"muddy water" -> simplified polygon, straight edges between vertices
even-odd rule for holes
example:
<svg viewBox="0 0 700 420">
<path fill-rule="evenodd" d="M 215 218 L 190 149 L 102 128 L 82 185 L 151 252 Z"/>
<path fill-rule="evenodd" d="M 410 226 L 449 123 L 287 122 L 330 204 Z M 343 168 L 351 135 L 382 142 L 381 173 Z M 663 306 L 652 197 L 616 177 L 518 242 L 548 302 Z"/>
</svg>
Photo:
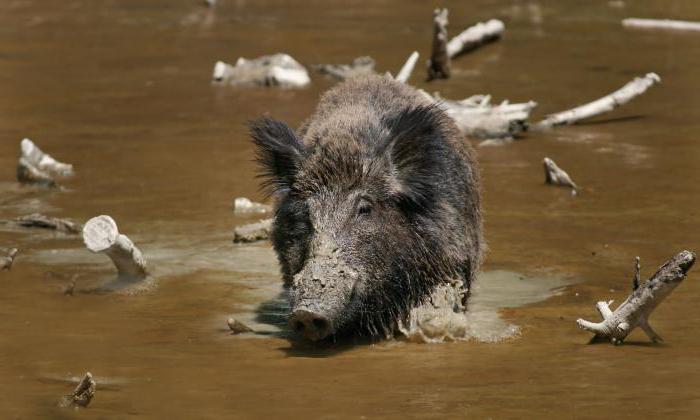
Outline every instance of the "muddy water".
<svg viewBox="0 0 700 420">
<path fill-rule="evenodd" d="M 691 0 L 634 2 L 506 1 L 449 2 L 452 32 L 478 20 L 500 17 L 508 26 L 506 39 L 454 62 L 453 79 L 426 87 L 452 99 L 483 92 L 514 101 L 537 100 L 536 118 L 601 95 L 648 71 L 659 72 L 664 82 L 635 102 L 595 122 L 531 135 L 505 147 L 480 148 L 489 252 L 483 274 L 484 297 L 474 311 L 475 326 L 517 326 L 518 336 L 497 344 L 475 341 L 427 345 L 398 341 L 311 346 L 289 340 L 281 324 L 274 254 L 266 244 L 238 247 L 230 243 L 233 226 L 249 219 L 233 216 L 230 203 L 236 195 L 260 200 L 243 122 L 266 112 L 297 125 L 312 110 L 319 94 L 333 83 L 317 76 L 309 89 L 294 91 L 210 87 L 209 76 L 215 60 L 286 51 L 304 63 L 345 62 L 364 53 L 377 58 L 379 69 L 396 72 L 413 48 L 428 55 L 431 5 L 420 2 L 289 2 L 224 0 L 213 14 L 192 1 L 67 1 L 7 0 L 0 3 L 0 169 L 0 219 L 37 211 L 81 221 L 107 212 L 148 256 L 158 288 L 138 296 L 86 293 L 92 286 L 111 281 L 113 270 L 106 258 L 84 252 L 79 238 L 46 232 L 0 228 L 0 245 L 23 249 L 12 271 L 0 273 L 0 412 L 3 418 L 41 418 L 71 415 L 55 407 L 60 396 L 73 388 L 68 379 L 89 370 L 98 378 L 98 394 L 88 412 L 103 418 L 358 417 L 590 418 L 603 416 L 696 417 L 700 411 L 700 324 L 698 275 L 694 273 L 654 315 L 652 323 L 668 344 L 651 346 L 640 332 L 634 332 L 626 346 L 586 345 L 588 338 L 573 322 L 580 316 L 595 318 L 594 301 L 604 298 L 625 299 L 635 255 L 641 255 L 644 276 L 682 248 L 698 249 L 700 103 L 696 70 L 700 65 L 700 34 L 624 30 L 618 22 L 625 16 L 700 19 L 700 4 Z M 58 193 L 16 187 L 13 177 L 19 139 L 28 136 L 56 157 L 73 163 L 79 174 Z M 584 188 L 574 199 L 565 190 L 542 186 L 541 160 L 549 155 Z M 228 335 L 224 320 L 235 313 L 269 334 L 246 337 Z M 71 298 L 61 291 L 76 274 L 76 292 Z M 411 83 L 426 88 L 420 68 Z M 546 301 L 549 289 L 569 283 Z M 494 319 L 493 308 L 504 307 Z"/>
</svg>

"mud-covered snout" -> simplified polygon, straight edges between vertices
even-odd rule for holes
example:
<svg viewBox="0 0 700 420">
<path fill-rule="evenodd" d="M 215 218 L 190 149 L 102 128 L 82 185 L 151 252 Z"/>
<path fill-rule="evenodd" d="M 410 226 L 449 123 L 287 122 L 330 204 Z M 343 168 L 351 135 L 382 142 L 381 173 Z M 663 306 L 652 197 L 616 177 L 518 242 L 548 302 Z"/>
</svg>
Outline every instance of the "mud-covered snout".
<svg viewBox="0 0 700 420">
<path fill-rule="evenodd" d="M 291 313 L 289 321 L 291 328 L 298 334 L 312 341 L 322 340 L 332 334 L 334 330 L 332 322 L 330 318 L 324 314 L 309 307 L 303 307 L 295 310 Z"/>
<path fill-rule="evenodd" d="M 306 338 L 315 341 L 320 340 L 334 334 L 347 316 L 347 308 L 352 296 L 358 275 L 348 265 L 345 261 L 340 250 L 331 239 L 325 236 L 317 237 L 312 251 L 302 270 L 294 276 L 290 293 L 291 302 L 291 310 L 289 324 L 294 331 Z"/>
</svg>

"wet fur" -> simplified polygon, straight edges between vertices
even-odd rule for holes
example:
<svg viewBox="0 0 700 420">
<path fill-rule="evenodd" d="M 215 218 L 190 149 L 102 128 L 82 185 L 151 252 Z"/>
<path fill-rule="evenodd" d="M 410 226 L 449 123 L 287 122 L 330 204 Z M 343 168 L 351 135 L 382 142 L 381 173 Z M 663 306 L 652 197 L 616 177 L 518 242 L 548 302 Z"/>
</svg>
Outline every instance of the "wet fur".
<svg viewBox="0 0 700 420">
<path fill-rule="evenodd" d="M 276 212 L 272 238 L 286 284 L 291 287 L 292 303 L 303 286 L 304 268 L 316 257 L 314 251 L 321 231 L 338 245 L 343 264 L 358 273 L 360 278 L 333 319 L 336 331 L 375 335 L 392 334 L 398 320 L 405 319 L 410 310 L 428 299 L 435 286 L 459 277 L 468 288 L 479 266 L 482 250 L 479 180 L 471 149 L 464 141 L 451 119 L 412 88 L 385 77 L 353 78 L 324 94 L 315 112 L 296 133 L 281 122 L 266 117 L 251 124 L 251 133 L 256 146 L 265 186 L 276 199 Z M 356 207 L 362 200 L 372 202 L 372 216 L 358 216 Z M 327 278 L 349 281 L 331 271 Z"/>
</svg>

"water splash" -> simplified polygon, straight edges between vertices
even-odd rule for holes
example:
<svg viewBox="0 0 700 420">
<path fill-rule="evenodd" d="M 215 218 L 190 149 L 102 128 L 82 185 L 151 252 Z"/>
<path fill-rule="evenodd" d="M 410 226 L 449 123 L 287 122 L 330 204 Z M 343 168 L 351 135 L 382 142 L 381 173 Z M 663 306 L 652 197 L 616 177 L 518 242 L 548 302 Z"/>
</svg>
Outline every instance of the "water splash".
<svg viewBox="0 0 700 420">
<path fill-rule="evenodd" d="M 520 331 L 519 326 L 504 321 L 498 312 L 502 309 L 522 306 L 543 300 L 561 292 L 563 286 L 568 283 L 565 279 L 553 277 L 526 277 L 514 272 L 498 270 L 480 273 L 472 289 L 466 313 L 461 303 L 462 291 L 455 287 L 445 286 L 438 289 L 433 295 L 430 302 L 420 307 L 413 309 L 407 322 L 400 325 L 400 330 L 406 340 L 414 342 L 431 343 L 464 340 L 473 340 L 481 342 L 500 342 L 517 336 Z"/>
</svg>

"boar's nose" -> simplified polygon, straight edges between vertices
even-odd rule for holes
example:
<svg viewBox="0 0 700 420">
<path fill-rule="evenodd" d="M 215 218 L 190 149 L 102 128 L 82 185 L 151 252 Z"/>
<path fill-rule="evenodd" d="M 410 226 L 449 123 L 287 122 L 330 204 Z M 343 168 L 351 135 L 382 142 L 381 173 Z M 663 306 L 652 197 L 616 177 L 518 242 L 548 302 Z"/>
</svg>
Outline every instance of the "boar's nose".
<svg viewBox="0 0 700 420">
<path fill-rule="evenodd" d="M 292 328 L 298 333 L 310 340 L 313 341 L 321 340 L 331 334 L 332 330 L 330 320 L 325 316 L 311 311 L 307 309 L 298 309 L 292 313 L 289 321 Z"/>
</svg>

